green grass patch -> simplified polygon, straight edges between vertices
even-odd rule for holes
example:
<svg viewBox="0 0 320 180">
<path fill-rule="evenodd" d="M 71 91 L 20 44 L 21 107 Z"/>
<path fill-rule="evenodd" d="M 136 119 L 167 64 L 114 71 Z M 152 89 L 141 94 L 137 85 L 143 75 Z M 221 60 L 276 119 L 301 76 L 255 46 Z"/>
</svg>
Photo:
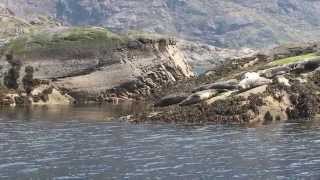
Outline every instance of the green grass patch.
<svg viewBox="0 0 320 180">
<path fill-rule="evenodd" d="M 101 55 L 105 51 L 112 48 L 118 47 L 127 41 L 125 37 L 117 35 L 103 28 L 92 28 L 79 27 L 75 28 L 69 28 L 50 32 L 46 31 L 37 32 L 24 35 L 10 42 L 6 48 L 6 51 L 23 58 L 51 57 L 52 58 L 58 57 L 67 58 L 88 58 L 93 56 L 97 56 Z"/>
<path fill-rule="evenodd" d="M 277 66 L 281 65 L 290 64 L 306 60 L 311 59 L 318 57 L 320 56 L 316 54 L 318 53 L 311 53 L 307 54 L 298 56 L 290 57 L 277 60 L 274 61 L 268 64 L 270 66 Z"/>
</svg>

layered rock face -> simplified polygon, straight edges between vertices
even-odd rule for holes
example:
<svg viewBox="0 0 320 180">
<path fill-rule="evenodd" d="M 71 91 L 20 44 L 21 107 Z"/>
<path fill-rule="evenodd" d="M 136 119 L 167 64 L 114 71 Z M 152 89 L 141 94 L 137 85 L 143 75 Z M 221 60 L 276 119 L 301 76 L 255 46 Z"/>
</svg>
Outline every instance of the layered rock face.
<svg viewBox="0 0 320 180">
<path fill-rule="evenodd" d="M 190 68 L 186 63 L 183 53 L 177 48 L 175 40 L 162 38 L 134 37 L 119 36 L 101 28 L 59 28 L 51 32 L 36 33 L 36 34 L 23 36 L 14 40 L 6 46 L 4 53 L 10 53 L 13 57 L 12 59 L 4 58 L 1 62 L 3 67 L 1 70 L 1 78 L 6 82 L 17 81 L 18 87 L 22 86 L 23 79 L 27 74 L 27 68 L 31 66 L 34 70 L 31 77 L 39 82 L 45 80 L 50 82 L 49 84 L 63 93 L 71 96 L 78 102 L 105 102 L 103 101 L 115 102 L 122 100 L 143 98 L 152 93 L 153 89 L 158 88 L 163 85 L 187 78 L 193 75 Z"/>
<path fill-rule="evenodd" d="M 270 0 L 266 1 L 256 0 L 229 0 L 227 1 L 215 0 L 134 0 L 44 0 L 40 1 L 36 0 L 9 0 L 9 7 L 18 15 L 31 18 L 36 14 L 45 14 L 57 18 L 66 23 L 74 25 L 101 25 L 116 30 L 142 30 L 152 32 L 168 34 L 182 37 L 184 39 L 198 40 L 213 45 L 220 47 L 241 47 L 245 46 L 254 47 L 264 47 L 280 43 L 297 41 L 312 40 L 319 35 L 320 31 L 316 28 L 320 25 L 320 14 L 318 10 L 320 7 L 320 2 L 313 0 Z M 0 0 L 4 4 L 6 0 Z"/>
</svg>

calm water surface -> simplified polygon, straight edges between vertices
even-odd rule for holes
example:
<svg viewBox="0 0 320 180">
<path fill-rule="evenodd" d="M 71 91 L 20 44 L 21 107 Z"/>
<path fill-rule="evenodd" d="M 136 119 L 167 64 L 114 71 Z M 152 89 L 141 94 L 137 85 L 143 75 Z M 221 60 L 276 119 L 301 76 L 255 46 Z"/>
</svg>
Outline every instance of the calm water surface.
<svg viewBox="0 0 320 180">
<path fill-rule="evenodd" d="M 311 179 L 320 180 L 320 123 L 316 121 L 305 123 L 282 123 L 254 128 L 222 125 L 200 126 L 195 127 L 167 124 L 131 124 L 120 121 L 106 121 L 107 117 L 113 116 L 112 112 L 122 113 L 122 107 L 54 107 L 49 108 L 19 109 L 7 109 L 0 111 L 0 179 L 55 179 L 60 180 L 69 179 L 175 179 Z M 132 108 L 124 108 L 130 112 Z"/>
</svg>

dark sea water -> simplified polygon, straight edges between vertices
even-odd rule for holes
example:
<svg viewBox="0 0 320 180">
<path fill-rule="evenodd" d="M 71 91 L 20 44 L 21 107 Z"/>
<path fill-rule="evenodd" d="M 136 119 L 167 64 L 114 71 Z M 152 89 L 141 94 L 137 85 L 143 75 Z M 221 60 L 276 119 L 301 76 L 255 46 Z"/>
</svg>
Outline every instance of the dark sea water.
<svg viewBox="0 0 320 180">
<path fill-rule="evenodd" d="M 3 109 L 0 113 L 0 179 L 54 179 L 58 180 L 83 179 L 134 179 L 138 180 L 147 179 L 252 179 L 320 179 L 320 121 L 315 120 L 305 123 L 281 123 L 256 127 L 244 127 L 229 125 L 188 126 L 169 124 L 130 124 L 119 120 L 109 121 L 105 120 L 115 113 L 134 110 L 130 107 L 61 107 L 22 109 Z"/>
</svg>

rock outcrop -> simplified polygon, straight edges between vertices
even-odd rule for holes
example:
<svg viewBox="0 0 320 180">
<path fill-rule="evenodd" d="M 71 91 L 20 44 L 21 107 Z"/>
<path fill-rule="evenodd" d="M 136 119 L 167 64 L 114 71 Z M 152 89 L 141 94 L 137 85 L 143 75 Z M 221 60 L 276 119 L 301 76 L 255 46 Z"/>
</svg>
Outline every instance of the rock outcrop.
<svg viewBox="0 0 320 180">
<path fill-rule="evenodd" d="M 179 48 L 183 51 L 186 57 L 186 60 L 197 74 L 201 74 L 207 71 L 215 68 L 225 63 L 225 61 L 226 61 L 237 58 L 242 58 L 255 56 L 257 52 L 257 50 L 246 48 L 239 49 L 221 48 L 206 44 L 202 43 L 194 42 L 184 40 L 180 40 L 177 44 Z"/>
<path fill-rule="evenodd" d="M 13 61 L 5 58 L 1 61 L 2 68 L 0 74 L 0 78 L 13 83 L 28 92 L 32 91 L 30 78 L 41 81 L 46 80 L 59 91 L 72 97 L 79 103 L 94 102 L 117 102 L 120 100 L 133 100 L 142 99 L 151 94 L 153 90 L 167 84 L 175 82 L 193 76 L 192 71 L 185 61 L 184 55 L 176 46 L 175 39 L 165 38 L 131 37 L 116 35 L 102 28 L 58 28 L 54 31 L 46 31 L 20 37 L 9 43 L 4 49 L 3 53 L 8 53 L 13 57 Z M 18 66 L 13 66 L 12 62 L 17 62 Z M 12 89 L 18 89 L 17 86 Z"/>
</svg>

